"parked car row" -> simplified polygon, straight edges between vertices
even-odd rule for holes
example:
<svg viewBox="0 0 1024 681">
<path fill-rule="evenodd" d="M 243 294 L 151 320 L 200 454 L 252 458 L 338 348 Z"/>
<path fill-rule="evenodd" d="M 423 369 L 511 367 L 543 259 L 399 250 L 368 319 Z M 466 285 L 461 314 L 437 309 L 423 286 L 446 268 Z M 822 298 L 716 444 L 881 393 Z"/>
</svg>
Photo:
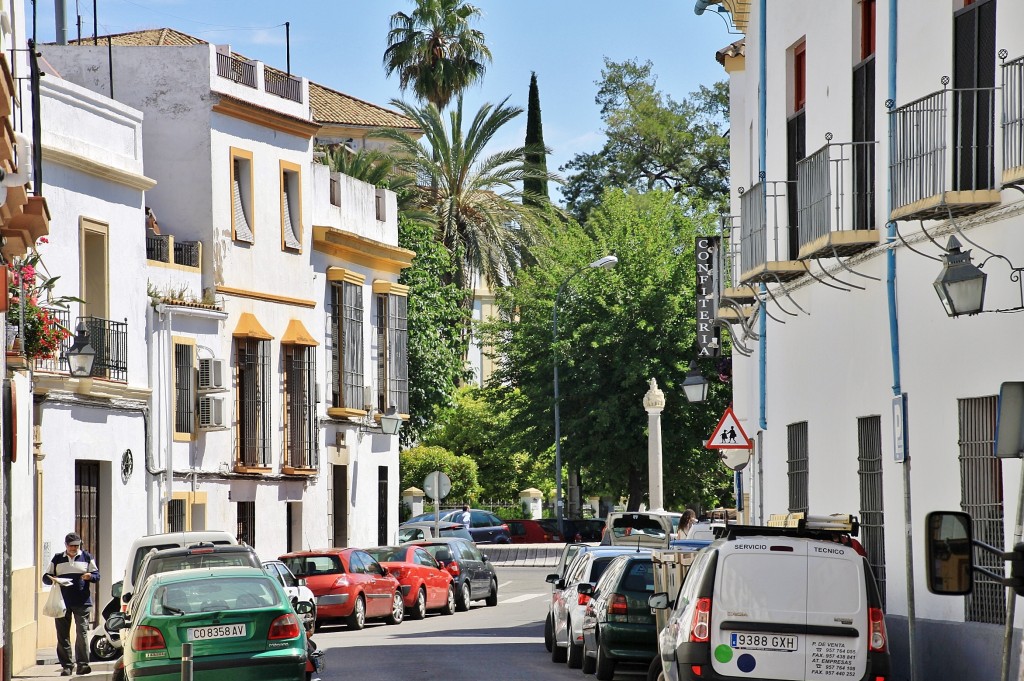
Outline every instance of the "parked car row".
<svg viewBox="0 0 1024 681">
<path fill-rule="evenodd" d="M 402 528 L 412 524 L 432 524 L 437 520 L 444 522 L 462 524 L 470 533 L 474 542 L 478 544 L 508 544 L 512 542 L 510 528 L 505 522 L 489 511 L 477 509 L 469 509 L 470 519 L 468 524 L 464 522 L 463 517 L 464 511 L 460 509 L 441 510 L 438 518 L 438 512 L 432 512 L 416 516 L 403 523 Z"/>
</svg>

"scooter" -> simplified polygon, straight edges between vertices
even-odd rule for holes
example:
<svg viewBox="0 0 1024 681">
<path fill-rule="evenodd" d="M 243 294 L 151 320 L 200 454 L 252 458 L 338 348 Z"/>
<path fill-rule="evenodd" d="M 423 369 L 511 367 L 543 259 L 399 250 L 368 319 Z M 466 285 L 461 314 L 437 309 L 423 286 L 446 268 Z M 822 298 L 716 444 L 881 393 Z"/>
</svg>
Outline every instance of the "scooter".
<svg viewBox="0 0 1024 681">
<path fill-rule="evenodd" d="M 107 628 L 108 618 L 114 613 L 120 611 L 120 599 L 115 597 L 111 599 L 101 612 L 100 622 L 89 632 L 90 652 L 95 659 L 102 661 L 109 661 L 117 658 L 123 654 L 123 646 L 119 631 L 113 631 Z"/>
</svg>

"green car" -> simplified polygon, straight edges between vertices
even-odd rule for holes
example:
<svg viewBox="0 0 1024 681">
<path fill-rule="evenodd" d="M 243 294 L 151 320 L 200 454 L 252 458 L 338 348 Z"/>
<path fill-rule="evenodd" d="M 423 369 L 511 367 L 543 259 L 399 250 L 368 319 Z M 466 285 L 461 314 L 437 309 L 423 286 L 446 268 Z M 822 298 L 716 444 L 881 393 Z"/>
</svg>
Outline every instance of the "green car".
<svg viewBox="0 0 1024 681">
<path fill-rule="evenodd" d="M 153 575 L 131 601 L 127 622 L 123 623 L 124 669 L 127 679 L 145 679 L 149 681 L 179 681 L 181 676 L 182 643 L 192 643 L 193 675 L 194 680 L 304 681 L 307 657 L 306 638 L 300 618 L 281 586 L 261 569 L 250 567 L 220 567 L 183 570 Z M 299 603 L 296 607 L 301 610 L 309 604 Z"/>
</svg>

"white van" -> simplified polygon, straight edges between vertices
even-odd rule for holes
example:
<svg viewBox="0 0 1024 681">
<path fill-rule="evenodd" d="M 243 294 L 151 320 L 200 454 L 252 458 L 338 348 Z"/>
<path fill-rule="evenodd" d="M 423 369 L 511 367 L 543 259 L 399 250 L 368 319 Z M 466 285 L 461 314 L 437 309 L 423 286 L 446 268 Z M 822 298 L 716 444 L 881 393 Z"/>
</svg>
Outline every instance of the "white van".
<svg viewBox="0 0 1024 681">
<path fill-rule="evenodd" d="M 211 530 L 207 531 L 192 531 L 146 535 L 138 538 L 133 542 L 130 548 L 123 578 L 112 586 L 112 596 L 117 597 L 134 592 L 134 584 L 144 557 L 152 550 L 159 550 L 173 548 L 183 548 L 202 542 L 223 545 L 238 545 L 237 540 L 226 531 Z"/>
<path fill-rule="evenodd" d="M 673 522 L 669 513 L 658 511 L 639 511 L 635 512 L 610 512 L 606 519 L 605 529 L 601 544 L 615 546 L 629 546 L 635 548 L 668 548 L 673 537 Z"/>
<path fill-rule="evenodd" d="M 659 633 L 660 678 L 667 680 L 719 680 L 740 677 L 777 680 L 830 679 L 874 680 L 888 678 L 890 665 L 884 616 L 877 588 L 866 559 L 844 533 L 814 532 L 786 528 L 730 526 L 729 537 L 717 540 L 699 553 L 673 603 L 669 594 L 656 594 L 649 599 L 652 608 L 674 607 L 667 626 Z"/>
</svg>

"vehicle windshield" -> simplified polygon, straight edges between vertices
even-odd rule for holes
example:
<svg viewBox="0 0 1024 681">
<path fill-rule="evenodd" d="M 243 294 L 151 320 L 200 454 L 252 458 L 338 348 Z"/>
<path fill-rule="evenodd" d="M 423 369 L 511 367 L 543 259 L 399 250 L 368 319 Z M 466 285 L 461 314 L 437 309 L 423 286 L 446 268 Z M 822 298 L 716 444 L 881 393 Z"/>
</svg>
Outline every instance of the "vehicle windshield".
<svg viewBox="0 0 1024 681">
<path fill-rule="evenodd" d="M 451 546 L 445 543 L 438 544 L 429 544 L 421 545 L 421 547 L 437 560 L 441 562 L 452 559 L 453 553 Z M 438 556 L 439 553 L 444 555 L 440 558 Z"/>
<path fill-rule="evenodd" d="M 644 515 L 638 515 L 634 516 L 624 516 L 613 519 L 612 530 L 615 537 L 624 537 L 639 534 L 660 538 L 667 537 L 662 525 L 657 519 Z"/>
<path fill-rule="evenodd" d="M 281 605 L 278 593 L 270 579 L 265 577 L 217 577 L 215 578 L 174 582 L 161 585 L 154 590 L 151 601 L 151 614 L 159 616 L 185 615 L 206 612 L 220 612 L 277 606 Z"/>
<path fill-rule="evenodd" d="M 339 557 L 332 555 L 301 556 L 285 557 L 283 561 L 296 577 L 304 577 L 328 574 L 344 574 L 344 568 Z"/>
<path fill-rule="evenodd" d="M 261 567 L 259 561 L 253 554 L 246 552 L 233 552 L 229 553 L 209 553 L 160 557 L 151 557 L 140 576 L 140 580 L 143 584 L 149 576 L 177 570 L 186 570 L 190 569 L 237 566 Z"/>
<path fill-rule="evenodd" d="M 380 547 L 372 549 L 366 549 L 366 552 L 378 562 L 404 562 L 406 558 L 406 549 L 402 547 Z"/>
</svg>

